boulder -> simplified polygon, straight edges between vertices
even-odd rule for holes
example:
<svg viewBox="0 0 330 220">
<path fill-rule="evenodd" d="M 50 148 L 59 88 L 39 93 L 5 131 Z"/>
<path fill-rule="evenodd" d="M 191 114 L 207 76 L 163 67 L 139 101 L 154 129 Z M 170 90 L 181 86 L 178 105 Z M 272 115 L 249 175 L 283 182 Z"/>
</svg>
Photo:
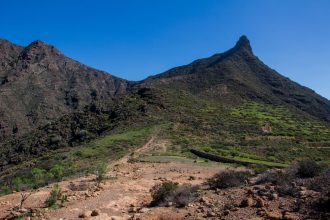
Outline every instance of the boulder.
<svg viewBox="0 0 330 220">
<path fill-rule="evenodd" d="M 79 214 L 79 218 L 87 218 L 91 217 L 92 211 L 84 211 L 83 213 Z"/>
<path fill-rule="evenodd" d="M 91 216 L 99 216 L 101 214 L 100 210 L 96 209 L 92 211 Z"/>
<path fill-rule="evenodd" d="M 265 205 L 265 201 L 261 198 L 257 198 L 256 201 L 255 207 L 259 208 L 263 208 Z"/>
<path fill-rule="evenodd" d="M 267 219 L 272 220 L 282 220 L 282 216 L 281 212 L 277 211 L 271 211 L 273 212 L 269 212 L 267 215 Z"/>
<path fill-rule="evenodd" d="M 286 212 L 283 217 L 284 220 L 299 220 L 299 217 L 294 213 Z"/>
<path fill-rule="evenodd" d="M 244 199 L 243 199 L 240 205 L 242 207 L 249 207 L 253 205 L 254 203 L 254 201 L 252 197 L 248 197 Z"/>
</svg>

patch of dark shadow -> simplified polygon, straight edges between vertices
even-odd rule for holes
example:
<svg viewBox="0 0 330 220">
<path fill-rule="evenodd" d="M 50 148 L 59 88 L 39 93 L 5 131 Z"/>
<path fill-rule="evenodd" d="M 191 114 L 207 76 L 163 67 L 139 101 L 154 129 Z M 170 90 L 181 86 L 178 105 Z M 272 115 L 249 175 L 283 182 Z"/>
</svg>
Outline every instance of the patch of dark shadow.
<svg viewBox="0 0 330 220">
<path fill-rule="evenodd" d="M 92 90 L 90 94 L 90 95 L 92 98 L 92 100 L 96 100 L 98 96 L 98 95 L 96 90 Z"/>
<path fill-rule="evenodd" d="M 72 91 L 67 91 L 65 97 L 65 99 L 66 105 L 74 109 L 77 109 L 79 105 L 79 97 L 76 91 L 70 90 Z"/>
<path fill-rule="evenodd" d="M 2 77 L 4 78 L 0 78 L 0 85 L 3 85 L 9 82 L 8 77 Z"/>
</svg>

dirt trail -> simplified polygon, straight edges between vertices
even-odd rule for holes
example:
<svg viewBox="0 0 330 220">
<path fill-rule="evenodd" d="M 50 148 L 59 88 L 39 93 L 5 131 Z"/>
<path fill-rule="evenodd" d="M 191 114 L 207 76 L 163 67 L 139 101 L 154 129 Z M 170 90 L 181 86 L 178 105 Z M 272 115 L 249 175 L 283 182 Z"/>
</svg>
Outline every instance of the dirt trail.
<svg viewBox="0 0 330 220">
<path fill-rule="evenodd" d="M 109 163 L 109 170 L 108 174 L 109 178 L 100 190 L 95 188 L 95 177 L 92 175 L 60 182 L 59 184 L 63 190 L 68 196 L 69 201 L 63 208 L 45 211 L 45 219 L 56 220 L 63 219 L 78 219 L 79 214 L 88 211 L 96 209 L 101 211 L 103 217 L 93 219 L 127 219 L 135 215 L 148 215 L 146 213 L 132 214 L 130 209 L 140 209 L 145 207 L 151 202 L 150 192 L 151 186 L 166 180 L 170 180 L 182 183 L 200 184 L 224 167 L 214 164 L 206 166 L 192 161 L 183 163 L 179 161 L 175 161 L 168 163 L 162 163 L 140 162 L 130 163 L 130 159 L 142 156 L 156 150 L 164 150 L 165 146 L 168 142 L 151 137 L 148 142 L 133 152 L 128 154 L 119 160 Z M 30 196 L 26 203 L 26 208 L 42 208 L 45 200 L 51 191 L 52 185 L 39 189 Z M 0 219 L 8 214 L 10 209 L 19 203 L 19 193 L 15 193 L 6 196 L 0 197 Z M 146 207 L 144 212 L 150 212 Z M 152 212 L 159 212 L 156 208 Z M 148 216 L 157 216 L 155 213 Z M 190 180 L 192 175 L 195 180 Z M 146 217 L 142 219 L 150 219 Z"/>
<path fill-rule="evenodd" d="M 147 151 L 153 149 L 153 147 L 152 145 L 155 139 L 154 135 L 153 137 L 151 137 L 147 143 L 146 143 L 141 147 L 136 149 L 132 152 L 126 154 L 125 156 L 120 159 L 116 161 L 110 162 L 109 164 L 109 168 L 115 166 L 117 166 L 121 164 L 126 164 L 131 159 L 136 158 Z"/>
</svg>

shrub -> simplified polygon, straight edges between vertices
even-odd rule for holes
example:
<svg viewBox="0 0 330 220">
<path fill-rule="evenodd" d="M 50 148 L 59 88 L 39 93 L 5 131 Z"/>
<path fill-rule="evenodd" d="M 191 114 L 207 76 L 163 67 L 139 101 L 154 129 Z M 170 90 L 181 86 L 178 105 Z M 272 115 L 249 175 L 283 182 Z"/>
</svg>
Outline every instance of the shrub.
<svg viewBox="0 0 330 220">
<path fill-rule="evenodd" d="M 293 172 L 291 168 L 289 168 L 285 170 L 272 170 L 264 173 L 257 179 L 256 184 L 260 184 L 269 183 L 276 185 L 275 189 L 279 194 L 283 196 L 287 195 L 292 196 L 296 196 L 299 190 L 296 186 L 295 181 L 295 172 Z"/>
<path fill-rule="evenodd" d="M 24 184 L 21 178 L 20 177 L 16 177 L 16 178 L 12 180 L 12 188 L 16 191 L 21 191 L 23 187 Z"/>
<path fill-rule="evenodd" d="M 312 178 L 310 182 L 308 184 L 308 188 L 322 193 L 327 192 L 328 189 L 330 189 L 330 167 L 329 167 L 325 169 L 324 170 L 319 176 Z"/>
<path fill-rule="evenodd" d="M 178 207 L 184 207 L 188 205 L 190 203 L 194 201 L 199 197 L 198 190 L 199 188 L 196 186 L 187 185 L 184 185 L 180 186 L 174 191 L 172 195 L 171 195 L 165 200 L 168 202 L 172 202 Z"/>
<path fill-rule="evenodd" d="M 56 165 L 52 168 L 51 168 L 49 172 L 50 172 L 50 175 L 54 178 L 56 179 L 54 180 L 60 181 L 62 179 L 64 172 L 64 167 L 61 165 L 58 164 Z"/>
<path fill-rule="evenodd" d="M 265 173 L 268 169 L 269 168 L 263 165 L 255 164 L 250 164 L 249 166 L 248 164 L 248 168 L 252 170 L 254 174 L 257 174 L 255 175 Z"/>
<path fill-rule="evenodd" d="M 284 181 L 286 182 L 291 181 L 289 182 L 293 181 L 294 177 L 294 176 L 284 170 L 270 170 L 260 175 L 257 180 L 256 183 L 257 184 L 271 183 L 277 185 L 283 182 Z"/>
<path fill-rule="evenodd" d="M 153 189 L 150 190 L 152 198 L 153 199 L 150 205 L 152 206 L 156 206 L 164 204 L 166 202 L 166 198 L 171 195 L 172 195 L 174 191 L 178 188 L 178 183 L 168 181 L 156 185 L 151 188 Z"/>
<path fill-rule="evenodd" d="M 240 171 L 230 170 L 226 170 L 215 175 L 207 181 L 207 183 L 210 187 L 211 188 L 215 189 L 216 188 L 221 188 L 219 189 L 234 187 L 240 186 L 245 184 L 250 176 L 250 173 L 246 171 Z"/>
<path fill-rule="evenodd" d="M 322 172 L 322 166 L 321 166 L 314 161 L 312 160 L 303 160 L 298 162 L 297 172 L 297 176 L 301 178 L 310 178 L 314 177 L 318 175 Z"/>
<path fill-rule="evenodd" d="M 33 178 L 33 182 L 34 188 L 37 188 L 45 184 L 45 180 L 46 170 L 37 168 L 33 168 L 31 173 Z"/>
<path fill-rule="evenodd" d="M 0 185 L 0 196 L 8 194 L 12 192 L 11 188 L 9 186 L 5 185 Z"/>
<path fill-rule="evenodd" d="M 67 200 L 67 195 L 62 193 L 61 189 L 58 184 L 55 184 L 53 188 L 45 202 L 45 207 L 52 208 L 62 207 Z"/>
<path fill-rule="evenodd" d="M 199 195 L 198 192 L 198 187 L 196 186 L 192 186 L 188 184 L 182 185 L 181 186 L 174 182 L 168 181 L 169 182 L 164 182 L 160 184 L 155 185 L 151 190 L 152 197 L 153 199 L 150 205 L 153 206 L 165 205 L 166 203 L 170 202 L 174 203 L 177 207 L 184 207 L 197 199 Z"/>
<path fill-rule="evenodd" d="M 102 182 L 103 182 L 106 177 L 107 169 L 107 164 L 105 163 L 101 163 L 97 165 L 96 168 L 96 180 L 99 186 Z"/>
<path fill-rule="evenodd" d="M 283 196 L 291 196 L 296 197 L 299 192 L 299 188 L 292 182 L 287 179 L 284 179 L 281 183 L 277 184 L 275 188 L 278 193 Z"/>
</svg>

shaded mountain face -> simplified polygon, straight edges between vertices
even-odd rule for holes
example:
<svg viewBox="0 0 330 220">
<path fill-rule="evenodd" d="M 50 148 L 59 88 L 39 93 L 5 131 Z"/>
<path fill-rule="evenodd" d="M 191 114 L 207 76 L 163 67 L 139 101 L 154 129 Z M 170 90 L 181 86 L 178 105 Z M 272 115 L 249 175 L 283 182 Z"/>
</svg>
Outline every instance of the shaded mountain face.
<svg viewBox="0 0 330 220">
<path fill-rule="evenodd" d="M 15 136 L 17 137 L 62 116 L 91 103 L 96 100 L 107 100 L 117 95 L 125 92 L 128 82 L 101 71 L 91 68 L 69 58 L 60 53 L 57 49 L 41 41 L 35 41 L 26 47 L 22 47 L 11 43 L 5 40 L 0 40 L 0 139 L 0 143 L 8 137 Z"/>
<path fill-rule="evenodd" d="M 255 101 L 260 101 L 271 104 L 291 106 L 321 120 L 330 121 L 330 101 L 320 96 L 310 89 L 302 86 L 281 75 L 274 70 L 268 67 L 253 54 L 249 41 L 246 36 L 242 36 L 233 48 L 224 53 L 214 55 L 208 58 L 197 60 L 188 65 L 177 67 L 160 74 L 150 77 L 143 81 L 141 85 L 148 86 L 157 88 L 161 87 L 170 89 L 183 90 L 207 99 L 213 99 L 221 101 L 225 104 L 231 104 L 239 102 L 252 100 Z"/>
</svg>

